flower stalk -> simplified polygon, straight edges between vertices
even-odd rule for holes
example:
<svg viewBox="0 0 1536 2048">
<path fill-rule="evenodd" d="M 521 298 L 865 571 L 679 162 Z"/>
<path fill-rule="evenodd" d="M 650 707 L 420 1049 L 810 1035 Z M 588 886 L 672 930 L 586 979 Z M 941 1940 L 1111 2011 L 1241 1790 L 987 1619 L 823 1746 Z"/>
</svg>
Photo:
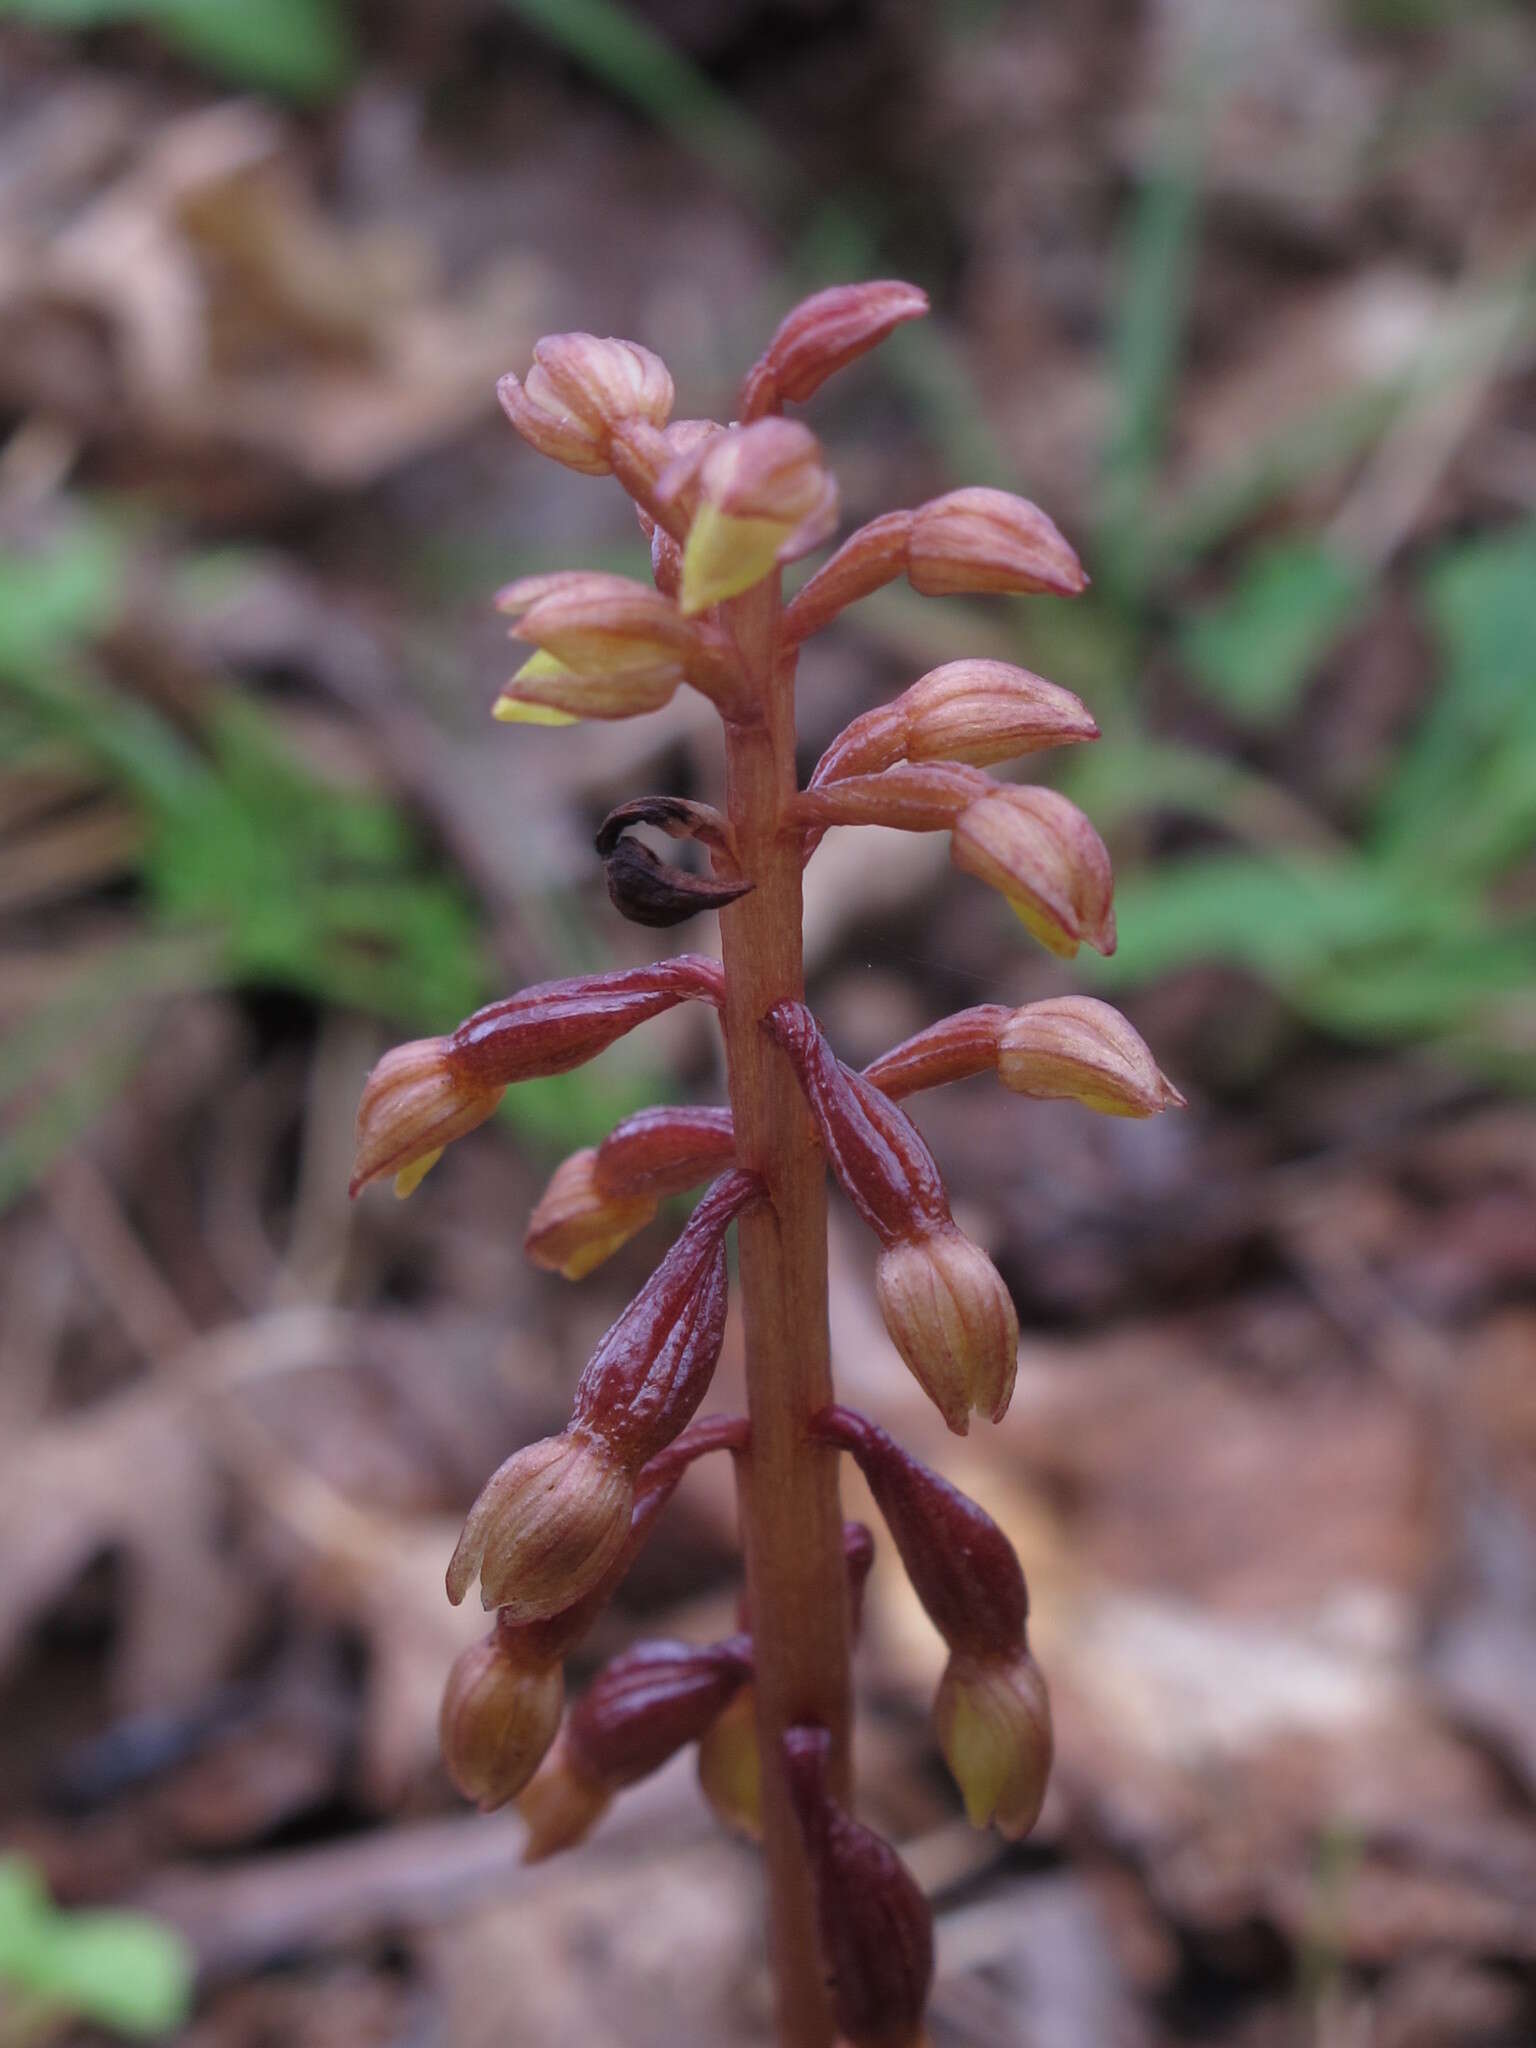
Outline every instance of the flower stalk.
<svg viewBox="0 0 1536 2048">
<path fill-rule="evenodd" d="M 794 692 L 799 645 L 852 603 L 900 575 L 919 593 L 1078 594 L 1088 581 L 1067 539 L 1039 508 L 1006 492 L 971 488 L 877 518 L 844 542 L 786 605 L 781 570 L 832 537 L 838 492 L 814 434 L 782 413 L 927 307 L 918 288 L 890 280 L 823 291 L 791 310 L 745 378 L 734 424 L 672 418 L 672 377 L 641 345 L 575 333 L 545 338 L 528 373 L 498 387 L 512 426 L 541 455 L 626 490 L 651 548 L 653 586 L 584 570 L 521 579 L 497 600 L 532 653 L 497 698 L 497 718 L 538 728 L 645 715 L 687 684 L 707 697 L 722 721 L 723 804 L 644 796 L 610 812 L 595 841 L 615 911 L 658 930 L 717 911 L 721 958 L 682 952 L 642 968 L 546 983 L 485 1007 L 451 1033 L 386 1053 L 363 1088 L 352 1191 L 389 1176 L 403 1195 L 518 1082 L 566 1071 L 683 1000 L 711 1006 L 722 1036 L 730 1106 L 646 1109 L 559 1166 L 530 1219 L 524 1249 L 537 1266 L 577 1281 L 652 1222 L 665 1200 L 715 1175 L 691 1220 L 579 1376 L 566 1429 L 507 1456 L 475 1501 L 448 1569 L 448 1597 L 460 1602 L 476 1582 L 495 1625 L 450 1673 L 441 1730 L 453 1782 L 487 1809 L 517 1798 L 532 1859 L 579 1845 L 627 1785 L 694 1745 L 705 1796 L 727 1826 L 763 1844 L 781 2048 L 919 2048 L 933 1959 L 931 1909 L 897 1854 L 851 1815 L 849 1654 L 873 1543 L 840 1513 L 839 1461 L 856 1460 L 890 1526 L 902 1564 L 949 1653 L 934 1705 L 934 1733 L 973 1822 L 1017 1839 L 1038 1815 L 1052 1758 L 1049 1699 L 1028 1643 L 1025 1576 L 1002 1530 L 872 1421 L 836 1404 L 827 1312 L 828 1169 L 879 1244 L 876 1296 L 895 1349 L 954 1432 L 1005 1416 L 1017 1371 L 1018 1319 L 999 1270 L 955 1225 L 940 1165 L 899 1101 L 929 1087 L 989 1075 L 1015 1096 L 1066 1099 L 1107 1115 L 1146 1117 L 1183 1102 L 1125 1018 L 1087 997 L 976 1007 L 935 1023 L 857 1073 L 841 1062 L 807 1004 L 801 932 L 803 870 L 827 829 L 868 825 L 948 833 L 954 866 L 996 888 L 1043 947 L 1064 957 L 1116 943 L 1109 854 L 1087 818 L 1056 791 L 987 773 L 1007 760 L 1097 738 L 1093 717 L 1070 692 L 1004 662 L 962 659 L 933 670 L 834 739 L 805 789 L 797 785 Z M 719 1449 L 733 1456 L 747 1577 L 737 1633 L 720 1644 L 649 1643 L 619 1656 L 563 1714 L 564 1663 L 618 1587 L 690 1463 Z M 736 1230 L 749 1415 L 699 1418 L 725 1338 L 729 1230 Z M 693 843 L 707 874 L 663 859 L 637 834 L 647 828 Z"/>
</svg>

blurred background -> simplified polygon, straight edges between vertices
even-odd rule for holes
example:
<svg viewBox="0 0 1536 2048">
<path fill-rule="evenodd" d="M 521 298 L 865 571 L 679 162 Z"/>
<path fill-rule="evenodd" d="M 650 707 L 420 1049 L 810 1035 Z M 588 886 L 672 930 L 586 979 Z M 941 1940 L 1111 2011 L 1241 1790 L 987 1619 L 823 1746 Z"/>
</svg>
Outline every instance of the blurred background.
<svg viewBox="0 0 1536 2048">
<path fill-rule="evenodd" d="M 1056 1706 L 1060 1762 L 1042 1827 L 1016 1850 L 966 1830 L 925 1725 L 941 1652 L 882 1552 L 860 1660 L 863 1811 L 903 1846 L 940 1912 L 935 2048 L 1529 2048 L 1536 2026 L 1536 17 L 1499 0 L 951 0 L 0 0 L 0 1829 L 0 2041 L 246 2044 L 760 2044 L 769 2038 L 755 1859 L 712 1830 L 684 1761 L 623 1799 L 586 1850 L 526 1874 L 515 1816 L 467 1815 L 435 1761 L 441 1677 L 477 1622 L 446 1607 L 440 1575 L 460 1516 L 493 1462 L 562 1421 L 579 1364 L 668 1239 L 658 1224 L 577 1290 L 522 1264 L 524 1218 L 554 1161 L 648 1099 L 720 1099 L 710 1027 L 679 1010 L 573 1076 L 518 1092 L 405 1203 L 344 1197 L 358 1084 L 378 1051 L 533 979 L 650 957 L 606 902 L 589 835 L 610 805 L 641 792 L 715 793 L 718 741 L 701 698 L 624 726 L 501 731 L 486 714 L 513 661 L 489 595 L 512 575 L 581 564 L 645 573 L 643 544 L 617 490 L 538 463 L 498 416 L 493 381 L 562 326 L 635 336 L 669 359 L 683 414 L 718 412 L 782 311 L 822 282 L 897 274 L 927 287 L 935 312 L 829 388 L 809 412 L 840 470 L 848 523 L 969 481 L 1022 489 L 1060 521 L 1096 578 L 1080 603 L 869 600 L 810 652 L 800 687 L 806 765 L 846 719 L 945 658 L 998 654 L 1071 686 L 1099 715 L 1103 744 L 1043 768 L 1106 832 L 1121 880 L 1118 956 L 1053 963 L 928 840 L 832 834 L 810 872 L 811 991 L 843 1056 L 859 1062 L 953 1006 L 1085 989 L 1123 1004 L 1191 1105 L 1148 1126 L 1011 1101 L 978 1082 L 917 1104 L 966 1226 L 995 1252 L 1025 1326 L 1019 1393 L 1005 1427 L 946 1442 L 890 1352 L 869 1296 L 870 1244 L 835 1206 L 832 1311 L 841 1385 L 994 1510 L 1024 1556 Z M 590 1649 L 729 1626 L 735 1549 L 727 1475 L 698 1469 Z M 733 1325 L 719 1397 L 740 1385 Z"/>
</svg>

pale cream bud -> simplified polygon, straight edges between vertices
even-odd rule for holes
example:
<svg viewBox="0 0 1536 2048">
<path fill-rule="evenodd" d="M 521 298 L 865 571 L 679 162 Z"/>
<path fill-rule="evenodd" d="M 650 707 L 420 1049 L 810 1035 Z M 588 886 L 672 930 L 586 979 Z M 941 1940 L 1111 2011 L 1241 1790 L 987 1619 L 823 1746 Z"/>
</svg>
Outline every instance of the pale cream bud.
<svg viewBox="0 0 1536 2048">
<path fill-rule="evenodd" d="M 601 1580 L 628 1538 L 634 1490 L 628 1470 L 598 1438 L 575 1428 L 527 1446 L 507 1460 L 489 1480 L 472 1507 L 447 1572 L 449 1601 L 459 1605 L 478 1573 L 483 1606 L 504 1611 L 510 1624 L 541 1620 L 575 1604 Z"/>
<path fill-rule="evenodd" d="M 1009 1406 L 1017 1368 L 1018 1322 L 1012 1299 L 990 1258 L 952 1224 L 927 1235 L 892 1245 L 882 1252 L 877 1266 L 876 1291 L 881 1314 L 896 1349 L 955 1434 L 966 1434 L 973 1410 L 999 1421 Z"/>
<path fill-rule="evenodd" d="M 1060 793 L 1042 787 L 1004 787 L 972 804 L 955 822 L 950 840 L 953 864 L 1003 893 L 1027 929 L 1053 953 L 1070 958 L 1084 942 L 1106 956 L 1114 951 L 1113 877 L 1108 854 L 1100 837 L 1084 814 Z"/>
<path fill-rule="evenodd" d="M 1184 1098 L 1159 1070 L 1147 1046 L 1127 1020 L 1112 1006 L 1087 996 L 1065 996 L 1022 1006 L 1007 1017 L 998 1036 L 997 1072 L 1005 1088 L 1036 1099 L 1071 1099 L 1105 1114 L 1141 1118 L 1184 1105 Z"/>
<path fill-rule="evenodd" d="M 757 1736 L 755 1690 L 749 1685 L 742 1688 L 701 1739 L 698 1748 L 698 1773 L 701 1790 L 715 1815 L 729 1831 L 752 1841 L 762 1841 L 763 1829 L 761 1755 Z"/>
<path fill-rule="evenodd" d="M 392 1049 L 377 1062 L 366 1081 L 357 1112 L 356 1145 L 350 1187 L 353 1197 L 375 1179 L 393 1174 L 398 1195 L 409 1194 L 451 1141 L 476 1128 L 494 1112 L 504 1088 L 466 1078 L 447 1039 L 434 1038 L 409 1042 Z"/>
<path fill-rule="evenodd" d="M 584 1841 L 610 1803 L 613 1791 L 584 1767 L 563 1730 L 540 1768 L 518 1799 L 518 1810 L 528 1829 L 522 1860 L 531 1864 Z"/>
<path fill-rule="evenodd" d="M 653 1196 L 611 1196 L 599 1186 L 595 1173 L 597 1150 L 589 1147 L 571 1155 L 557 1168 L 532 1214 L 523 1246 L 532 1263 L 575 1282 L 593 1271 L 655 1217 L 659 1204 Z"/>
<path fill-rule="evenodd" d="M 1036 1823 L 1044 1800 L 1053 1754 L 1052 1718 L 1044 1680 L 1027 1650 L 1006 1657 L 986 1658 L 957 1653 L 952 1655 L 942 1677 L 934 1709 L 934 1726 L 940 1748 L 963 1796 L 968 1817 L 974 1827 L 995 1826 L 1008 1840 L 1022 1839 Z"/>
<path fill-rule="evenodd" d="M 485 1811 L 492 1811 L 517 1795 L 532 1777 L 557 1734 L 563 1707 L 563 1675 L 559 1663 L 541 1666 L 517 1659 L 497 1630 L 461 1653 L 450 1670 L 440 1712 L 440 1741 L 445 1764 L 458 1791 Z"/>
</svg>

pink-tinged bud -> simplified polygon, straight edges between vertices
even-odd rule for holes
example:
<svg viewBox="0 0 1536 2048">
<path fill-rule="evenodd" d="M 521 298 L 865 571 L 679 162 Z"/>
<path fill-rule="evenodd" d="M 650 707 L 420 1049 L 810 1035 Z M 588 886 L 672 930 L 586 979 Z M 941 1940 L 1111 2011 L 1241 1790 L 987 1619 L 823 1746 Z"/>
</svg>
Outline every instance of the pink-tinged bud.
<svg viewBox="0 0 1536 2048">
<path fill-rule="evenodd" d="M 701 955 L 687 954 L 636 969 L 576 977 L 534 985 L 474 1013 L 446 1040 L 446 1056 L 461 1080 L 499 1087 L 564 1072 L 587 1061 L 641 1023 L 691 999 L 719 1005 L 723 1000 L 723 975 L 719 963 Z"/>
<path fill-rule="evenodd" d="M 597 1151 L 588 1147 L 570 1156 L 557 1168 L 531 1216 L 524 1242 L 524 1252 L 534 1265 L 576 1282 L 591 1272 L 655 1218 L 659 1202 L 653 1197 L 612 1197 L 599 1183 L 596 1172 Z"/>
<path fill-rule="evenodd" d="M 1027 1586 L 1012 1545 L 991 1516 L 943 1478 L 902 1449 L 888 1433 L 856 1411 L 837 1405 L 816 1417 L 815 1435 L 853 1455 L 884 1517 L 917 1597 L 951 1650 L 982 1658 L 1010 1657 L 1024 1648 L 1028 1609 Z"/>
<path fill-rule="evenodd" d="M 634 1783 L 663 1766 L 679 1749 L 699 1740 L 752 1674 L 751 1647 L 747 1637 L 737 1636 L 712 1645 L 696 1646 L 670 1641 L 642 1642 L 612 1661 L 598 1674 L 571 1712 L 566 1730 L 571 1756 L 587 1774 L 613 1791 Z"/>
<path fill-rule="evenodd" d="M 986 1658 L 954 1653 L 944 1670 L 934 1708 L 934 1726 L 939 1745 L 964 1800 L 968 1818 L 975 1827 L 995 1826 L 1008 1840 L 1021 1840 L 1034 1826 L 1043 1804 L 1053 1755 L 1053 1734 L 1049 1699 L 1043 1677 L 1026 1649 L 1009 1656 Z"/>
<path fill-rule="evenodd" d="M 464 1074 L 452 1057 L 450 1040 L 435 1038 L 406 1043 L 387 1052 L 373 1068 L 365 1084 L 357 1113 L 355 1153 L 349 1191 L 354 1198 L 369 1182 L 393 1174 L 398 1195 L 409 1194 L 449 1143 L 477 1127 L 494 1112 L 503 1090 L 494 1080 Z"/>
<path fill-rule="evenodd" d="M 930 309 L 927 296 L 920 288 L 894 279 L 824 289 L 801 302 L 782 320 L 763 354 L 744 380 L 740 416 L 750 421 L 786 402 L 799 403 L 809 399 L 827 378 L 880 343 L 899 325 L 922 316 Z"/>
<path fill-rule="evenodd" d="M 890 1846 L 843 1811 L 829 1791 L 830 1738 L 824 1730 L 802 1726 L 789 1731 L 782 1740 L 790 1791 L 812 1875 L 819 1942 L 836 2026 L 849 2048 L 920 2048 L 924 2012 L 933 1975 L 932 1915 L 920 1888 Z"/>
<path fill-rule="evenodd" d="M 634 1470 L 678 1436 L 708 1390 L 722 1347 L 727 1303 L 725 1236 L 730 1224 L 741 1211 L 761 1197 L 761 1184 L 754 1175 L 737 1171 L 718 1180 L 697 1206 L 689 1223 L 639 1294 L 605 1335 L 578 1382 L 573 1409 L 573 1424 L 596 1432 Z"/>
<path fill-rule="evenodd" d="M 622 1551 L 630 1530 L 634 1491 L 630 1470 L 602 1440 L 575 1426 L 560 1435 L 533 1443 L 509 1458 L 489 1480 L 472 1507 L 447 1572 L 448 1598 L 458 1606 L 478 1574 L 485 1608 L 506 1610 L 510 1623 L 530 1622 L 552 1616 L 582 1599 L 599 1582 Z"/>
<path fill-rule="evenodd" d="M 1016 1375 L 1019 1333 L 1016 1311 L 1006 1287 L 989 1257 L 951 1223 L 922 1236 L 895 1243 L 882 1252 L 876 1271 L 877 1301 L 888 1333 L 899 1354 L 955 1434 L 966 1434 L 973 1410 L 999 1422 L 1011 1400 Z"/>
<path fill-rule="evenodd" d="M 763 1838 L 762 1765 L 757 1731 L 755 1688 L 745 1684 L 701 1737 L 698 1747 L 697 1770 L 701 1790 L 714 1815 L 730 1833 L 758 1843 Z"/>
<path fill-rule="evenodd" d="M 896 1105 L 838 1060 L 812 1014 L 803 1003 L 781 1002 L 770 1011 L 763 1026 L 788 1056 L 814 1116 L 833 1172 L 862 1217 L 888 1247 L 950 1222 L 949 1204 L 938 1167 L 917 1129 Z"/>
<path fill-rule="evenodd" d="M 1147 1045 L 1126 1019 L 1110 1005 L 1089 997 L 1069 996 L 1025 1005 L 1008 1015 L 998 1035 L 997 1071 L 1005 1088 L 1036 1099 L 1071 1099 L 1106 1114 L 1142 1118 L 1184 1105 L 1184 1098 L 1159 1070 Z"/>
<path fill-rule="evenodd" d="M 598 1187 L 612 1199 L 647 1197 L 658 1199 L 681 1193 L 734 1164 L 734 1135 L 731 1113 L 728 1108 L 664 1106 L 639 1111 L 617 1124 L 598 1148 L 594 1172 Z"/>
<path fill-rule="evenodd" d="M 965 810 L 952 827 L 951 857 L 955 866 L 1003 893 L 1020 921 L 1052 953 L 1071 958 L 1083 942 L 1106 956 L 1114 952 L 1116 941 L 1111 864 L 1102 840 L 1082 811 L 1057 792 L 1043 787 L 1000 787 Z"/>
<path fill-rule="evenodd" d="M 675 395 L 671 377 L 660 357 L 636 343 L 578 333 L 546 336 L 535 345 L 533 365 L 523 383 L 510 373 L 498 381 L 498 398 L 517 432 L 538 452 L 582 473 L 602 475 L 612 470 L 611 440 L 620 422 L 637 421 L 656 429 L 665 426 Z"/>
<path fill-rule="evenodd" d="M 864 1071 L 865 1080 L 896 1100 L 913 1093 L 995 1071 L 998 1061 L 998 1045 L 1002 1028 L 1013 1013 L 1005 1005 L 979 1005 L 955 1013 L 911 1037 L 875 1060 Z"/>
<path fill-rule="evenodd" d="M 530 1664 L 514 1655 L 504 1632 L 497 1630 L 459 1655 L 449 1673 L 440 1714 L 440 1745 L 449 1776 L 460 1793 L 487 1813 L 507 1803 L 527 1784 L 557 1735 L 563 1707 L 563 1679 L 559 1665 Z"/>
<path fill-rule="evenodd" d="M 808 552 L 828 536 L 837 521 L 837 484 L 824 465 L 816 437 L 797 423 L 770 417 L 724 433 L 672 465 L 660 481 L 660 495 L 690 512 L 679 601 L 683 614 L 691 616 L 751 588 L 779 566 Z"/>
<path fill-rule="evenodd" d="M 812 777 L 813 788 L 887 768 L 899 761 L 948 761 L 984 767 L 1044 749 L 1096 739 L 1100 729 L 1076 696 L 1028 671 L 997 660 L 969 659 L 947 663 L 918 679 L 895 699 L 853 720 L 825 752 Z"/>
<path fill-rule="evenodd" d="M 1043 592 L 1064 595 L 1079 595 L 1089 583 L 1076 554 L 1044 511 L 1020 496 L 987 487 L 968 487 L 948 494 L 915 509 L 907 553 L 907 575 L 912 587 L 922 595 Z"/>
<path fill-rule="evenodd" d="M 583 1842 L 611 1803 L 612 1793 L 609 1787 L 590 1773 L 573 1754 L 566 1730 L 562 1730 L 535 1776 L 518 1798 L 518 1811 L 528 1830 L 522 1861 L 531 1864 Z"/>
</svg>

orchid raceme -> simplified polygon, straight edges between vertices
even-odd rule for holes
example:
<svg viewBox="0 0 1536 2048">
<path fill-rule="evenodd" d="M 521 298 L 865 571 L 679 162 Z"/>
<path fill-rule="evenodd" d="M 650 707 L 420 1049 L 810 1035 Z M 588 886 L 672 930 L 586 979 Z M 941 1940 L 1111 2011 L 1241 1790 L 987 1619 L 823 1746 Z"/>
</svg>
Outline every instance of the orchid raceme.
<svg viewBox="0 0 1536 2048">
<path fill-rule="evenodd" d="M 1127 1019 L 1087 996 L 976 1006 L 935 1022 L 856 1073 L 842 1061 L 805 1001 L 801 870 L 832 827 L 944 831 L 956 869 L 998 890 L 1048 952 L 1115 946 L 1110 856 L 1085 814 L 1049 786 L 995 778 L 1005 762 L 1098 738 L 1092 713 L 1068 691 L 1009 662 L 962 658 L 936 667 L 848 725 L 797 789 L 794 696 L 797 647 L 851 604 L 900 576 L 918 593 L 1078 594 L 1088 581 L 1068 540 L 1035 504 L 994 488 L 962 489 L 870 520 L 784 601 L 780 571 L 833 537 L 839 490 L 820 442 L 785 412 L 928 307 L 918 287 L 883 279 L 819 292 L 788 313 L 745 378 L 729 423 L 673 416 L 674 380 L 641 344 L 577 333 L 548 336 L 498 390 L 510 423 L 534 452 L 627 492 L 651 549 L 652 583 L 582 569 L 518 578 L 496 600 L 529 652 L 494 704 L 497 718 L 538 728 L 645 715 L 689 685 L 721 715 L 725 801 L 643 796 L 612 810 L 595 839 L 614 910 L 653 929 L 718 912 L 721 958 L 679 952 L 642 967 L 541 983 L 485 1007 L 450 1033 L 389 1051 L 365 1082 L 352 1191 L 389 1176 L 404 1194 L 517 1083 L 567 1071 L 683 1001 L 716 1013 L 729 1075 L 729 1105 L 644 1109 L 558 1165 L 528 1223 L 525 1250 L 536 1266 L 578 1281 L 660 1217 L 663 1202 L 710 1180 L 687 1225 L 580 1374 L 565 1428 L 509 1452 L 471 1507 L 446 1577 L 456 1604 L 477 1584 L 494 1627 L 449 1673 L 441 1721 L 445 1762 L 458 1789 L 487 1808 L 517 1799 L 530 1860 L 578 1845 L 628 1785 L 692 1745 L 706 1797 L 728 1827 L 763 1843 L 780 2041 L 791 2048 L 918 2048 L 934 1956 L 928 1902 L 896 1854 L 850 1814 L 850 1652 L 873 1543 L 840 1512 L 839 1460 L 856 1460 L 890 1528 L 903 1568 L 950 1653 L 934 1704 L 933 1730 L 972 1821 L 1016 1838 L 1038 1815 L 1052 1756 L 1049 1700 L 1027 1639 L 1028 1596 L 1019 1562 L 996 1523 L 867 1418 L 835 1403 L 825 1269 L 829 1176 L 877 1240 L 876 1295 L 895 1350 L 953 1431 L 1005 1415 L 1016 1372 L 1019 1322 L 1001 1273 L 955 1223 L 942 1169 L 900 1102 L 932 1086 L 989 1075 L 1013 1096 L 1066 1099 L 1103 1114 L 1146 1118 L 1183 1102 Z M 747 1574 L 737 1634 L 717 1643 L 646 1643 L 616 1657 L 562 1716 L 565 1665 L 625 1577 L 689 1464 L 722 1449 L 734 1459 Z M 726 1341 L 730 1232 L 736 1237 L 749 1415 L 700 1415 Z M 694 845 L 674 862 L 640 836 L 649 828 Z"/>
</svg>

